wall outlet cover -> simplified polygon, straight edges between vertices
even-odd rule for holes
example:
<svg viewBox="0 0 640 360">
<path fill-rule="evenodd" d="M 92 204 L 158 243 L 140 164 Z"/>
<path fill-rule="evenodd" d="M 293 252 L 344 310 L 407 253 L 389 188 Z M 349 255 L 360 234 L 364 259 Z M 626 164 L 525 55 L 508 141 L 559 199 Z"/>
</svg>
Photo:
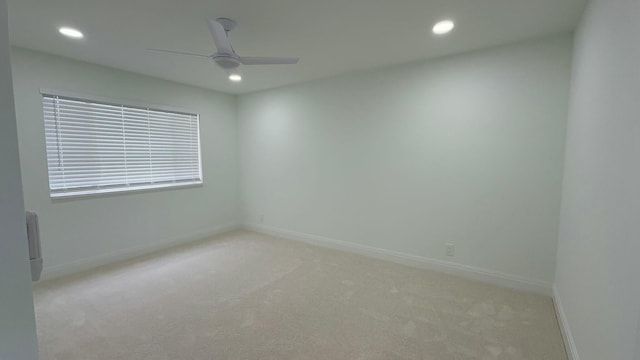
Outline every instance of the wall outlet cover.
<svg viewBox="0 0 640 360">
<path fill-rule="evenodd" d="M 454 256 L 455 254 L 455 248 L 454 244 L 450 243 L 446 243 L 445 245 L 446 251 L 446 255 L 449 256 Z"/>
</svg>

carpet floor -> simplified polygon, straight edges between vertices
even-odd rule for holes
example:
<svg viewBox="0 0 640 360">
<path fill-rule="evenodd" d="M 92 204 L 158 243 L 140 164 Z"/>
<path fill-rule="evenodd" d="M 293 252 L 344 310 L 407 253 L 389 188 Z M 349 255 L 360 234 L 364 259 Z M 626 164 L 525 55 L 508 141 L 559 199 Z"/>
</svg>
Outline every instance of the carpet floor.
<svg viewBox="0 0 640 360">
<path fill-rule="evenodd" d="M 397 359 L 480 360 L 497 359 L 567 360 L 551 298 L 506 289 L 451 276 L 245 231 L 237 231 L 201 242 L 68 277 L 38 283 L 34 290 L 41 360 L 98 360 L 133 359 L 137 360 L 216 359 Z"/>
</svg>

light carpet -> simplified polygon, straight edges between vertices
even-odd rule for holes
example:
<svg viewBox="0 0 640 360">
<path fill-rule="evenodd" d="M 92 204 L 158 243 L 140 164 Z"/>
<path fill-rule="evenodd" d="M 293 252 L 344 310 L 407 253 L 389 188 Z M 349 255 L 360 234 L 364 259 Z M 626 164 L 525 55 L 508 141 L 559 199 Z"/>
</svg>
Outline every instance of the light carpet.
<svg viewBox="0 0 640 360">
<path fill-rule="evenodd" d="M 34 290 L 41 360 L 188 359 L 401 359 L 484 360 L 495 359 L 567 360 L 551 299 L 442 274 L 245 231 L 236 231 L 208 240 L 69 277 L 39 283 Z"/>
</svg>

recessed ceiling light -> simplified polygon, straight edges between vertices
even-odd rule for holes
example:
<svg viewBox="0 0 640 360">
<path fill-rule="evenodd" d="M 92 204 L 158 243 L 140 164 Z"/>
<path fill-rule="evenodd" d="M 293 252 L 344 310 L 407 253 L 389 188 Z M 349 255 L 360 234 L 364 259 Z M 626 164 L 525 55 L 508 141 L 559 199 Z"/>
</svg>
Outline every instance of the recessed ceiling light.
<svg viewBox="0 0 640 360">
<path fill-rule="evenodd" d="M 83 33 L 76 29 L 68 27 L 61 27 L 60 29 L 59 27 L 59 31 L 62 35 L 75 39 L 81 39 L 84 37 Z"/>
<path fill-rule="evenodd" d="M 455 26 L 453 21 L 449 20 L 444 20 L 435 24 L 432 29 L 434 34 L 439 35 L 443 35 L 449 33 L 454 27 Z"/>
<path fill-rule="evenodd" d="M 229 76 L 229 80 L 233 82 L 238 82 L 242 81 L 242 78 L 240 74 L 230 74 Z"/>
</svg>

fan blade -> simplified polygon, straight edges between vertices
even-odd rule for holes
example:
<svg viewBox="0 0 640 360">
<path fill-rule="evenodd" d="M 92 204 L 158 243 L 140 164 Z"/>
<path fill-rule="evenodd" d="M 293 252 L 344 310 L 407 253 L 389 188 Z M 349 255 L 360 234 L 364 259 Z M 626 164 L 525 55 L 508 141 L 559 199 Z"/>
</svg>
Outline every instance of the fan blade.
<svg viewBox="0 0 640 360">
<path fill-rule="evenodd" d="M 228 38 L 228 35 L 222 24 L 215 20 L 207 19 L 207 23 L 215 44 L 218 53 L 227 54 L 235 54 Z"/>
<path fill-rule="evenodd" d="M 158 49 L 147 49 L 147 50 L 159 52 L 169 53 L 185 55 L 201 57 L 210 58 L 213 56 L 211 55 L 207 55 L 197 54 L 185 52 L 174 51 L 170 50 Z"/>
<path fill-rule="evenodd" d="M 289 64 L 297 64 L 300 58 L 294 57 L 281 57 L 283 58 L 277 57 L 240 57 L 239 59 L 243 65 L 266 65 Z"/>
</svg>

